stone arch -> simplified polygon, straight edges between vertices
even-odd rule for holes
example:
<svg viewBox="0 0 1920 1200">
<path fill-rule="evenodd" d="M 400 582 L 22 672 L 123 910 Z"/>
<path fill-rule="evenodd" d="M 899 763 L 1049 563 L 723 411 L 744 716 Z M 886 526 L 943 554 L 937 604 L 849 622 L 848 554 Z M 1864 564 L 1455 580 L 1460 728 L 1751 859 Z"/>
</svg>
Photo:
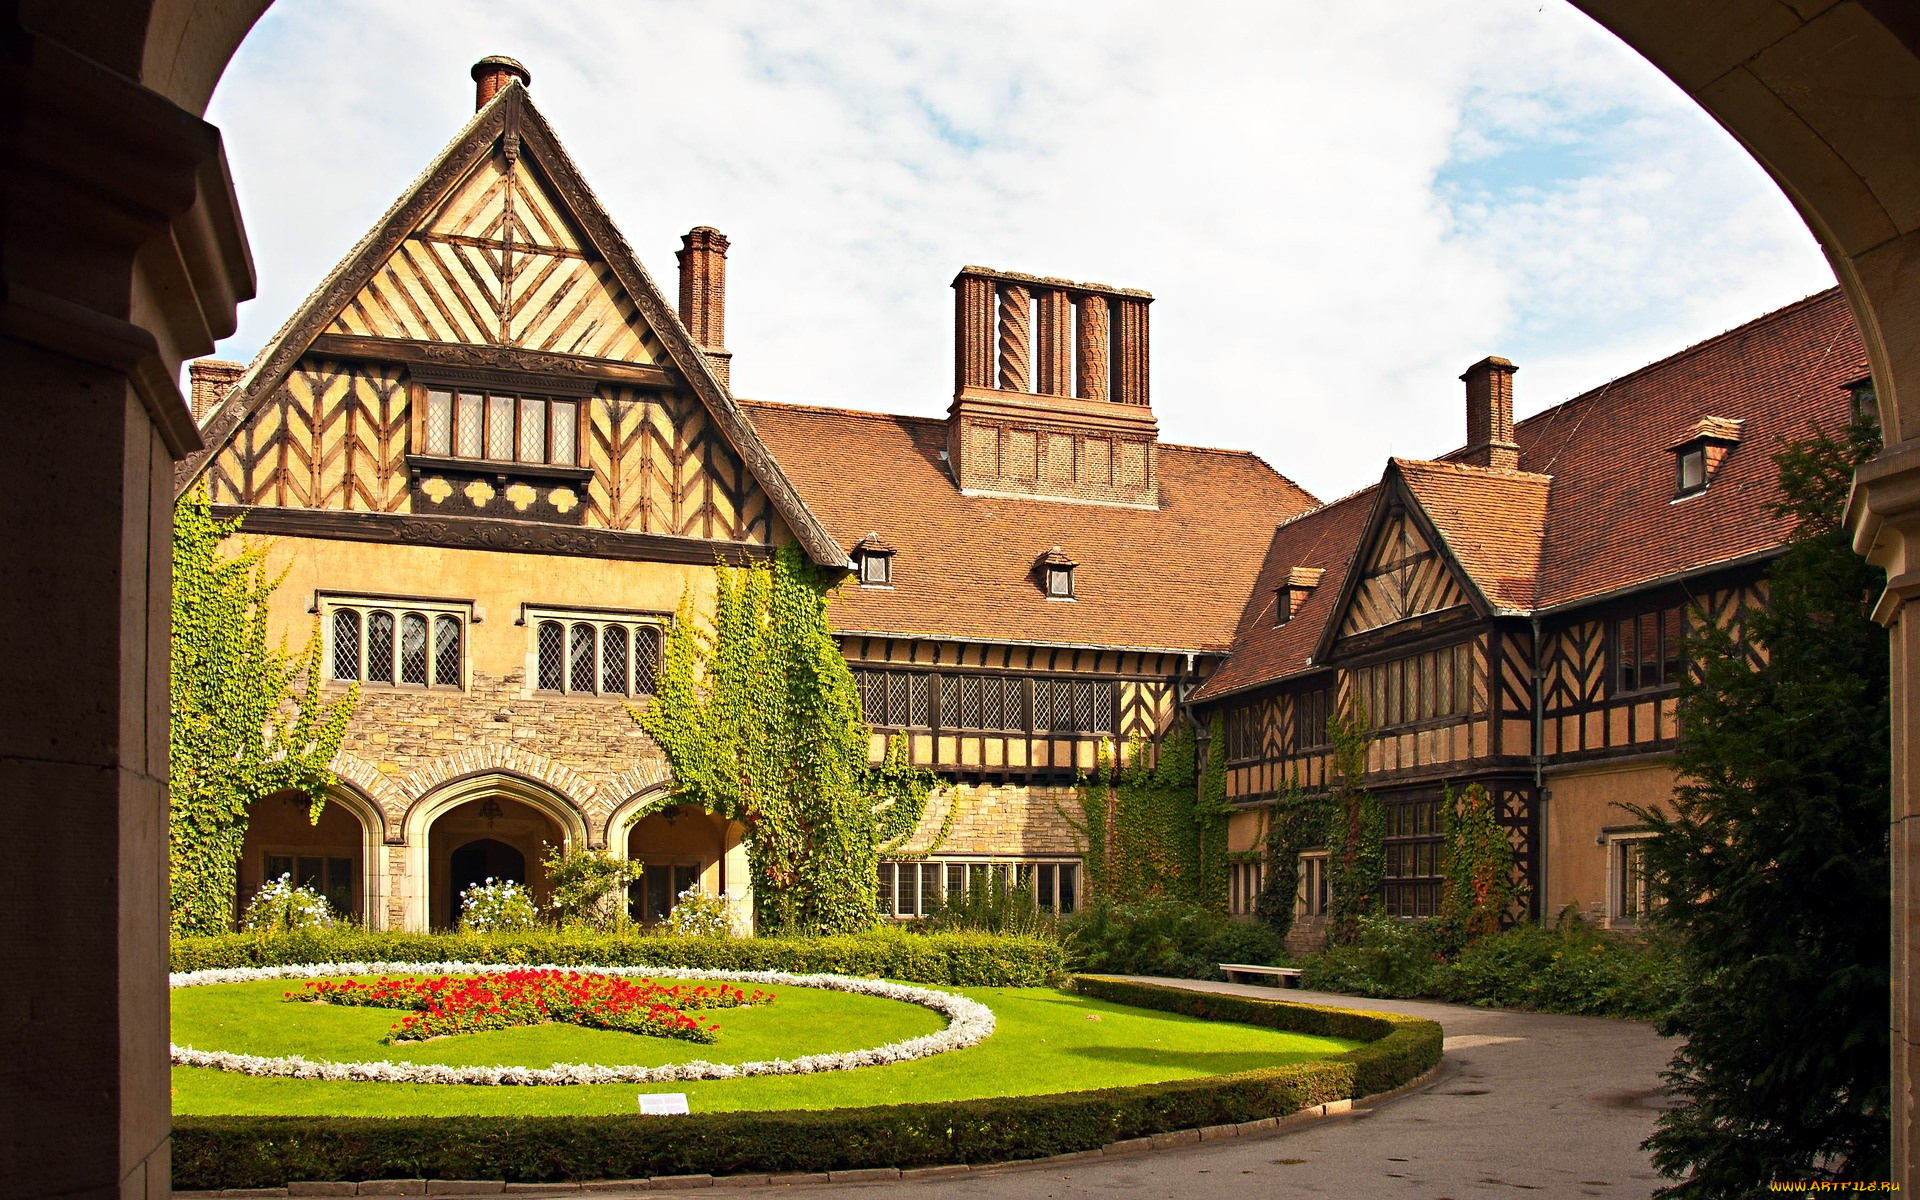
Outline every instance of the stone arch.
<svg viewBox="0 0 1920 1200">
<path fill-rule="evenodd" d="M 520 803 L 547 818 L 558 828 L 563 850 L 589 845 L 589 824 L 586 814 L 570 797 L 538 779 L 499 770 L 483 770 L 447 780 L 414 802 L 402 821 L 402 846 L 394 848 L 404 865 L 388 897 L 391 919 L 410 929 L 426 929 L 432 926 L 433 864 L 431 854 L 431 831 L 438 818 L 469 802 L 495 796 Z"/>
<path fill-rule="evenodd" d="M 517 746 L 488 743 L 472 746 L 442 758 L 402 778 L 398 789 L 415 800 L 407 808 L 417 807 L 421 800 L 447 784 L 491 773 L 531 782 L 559 797 L 584 822 L 586 813 L 600 804 L 599 789 L 587 777 L 557 761 Z M 588 836 L 583 827 L 581 845 L 588 845 Z M 409 842 L 413 839 L 403 832 Z"/>
<path fill-rule="evenodd" d="M 372 814 L 368 819 L 374 820 L 383 841 L 398 840 L 400 822 L 411 805 L 409 799 L 390 779 L 371 764 L 348 751 L 338 751 L 328 767 L 343 787 L 371 807 Z"/>
<path fill-rule="evenodd" d="M 625 834 L 629 823 L 671 802 L 670 780 L 663 779 L 644 785 L 630 793 L 626 799 L 611 809 L 601 827 L 601 845 L 618 857 L 625 857 Z"/>
</svg>

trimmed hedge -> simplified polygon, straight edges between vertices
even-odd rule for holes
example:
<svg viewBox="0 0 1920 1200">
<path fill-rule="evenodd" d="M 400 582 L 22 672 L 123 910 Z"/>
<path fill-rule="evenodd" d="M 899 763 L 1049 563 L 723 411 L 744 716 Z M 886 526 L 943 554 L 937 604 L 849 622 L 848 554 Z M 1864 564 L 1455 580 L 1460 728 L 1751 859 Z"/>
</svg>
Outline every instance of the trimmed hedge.
<svg viewBox="0 0 1920 1200">
<path fill-rule="evenodd" d="M 523 1182 L 633 1178 L 657 1175 L 804 1172 L 1019 1160 L 1094 1149 L 1112 1142 L 1176 1130 L 1284 1116 L 1310 1106 L 1385 1091 L 1412 1081 L 1439 1062 L 1440 1026 L 1420 1019 L 1203 994 L 1097 977 L 1076 977 L 1072 985 L 1081 993 L 1126 1004 L 1301 1032 L 1377 1041 L 1335 1058 L 1235 1074 L 1061 1094 L 820 1110 L 728 1112 L 680 1116 L 339 1118 L 206 1116 L 176 1118 L 171 1146 L 176 1189 L 281 1187 L 289 1181 L 391 1178 L 500 1179 Z"/>
<path fill-rule="evenodd" d="M 236 934 L 174 940 L 170 953 L 170 970 L 180 972 L 214 968 L 257 967 L 333 961 L 453 961 L 574 966 L 653 966 L 745 971 L 775 970 L 799 973 L 834 973 L 958 987 L 1031 987 L 1052 985 L 1066 973 L 1062 947 L 1050 939 L 966 932 L 923 935 L 884 930 L 866 934 L 815 938 L 742 938 L 628 937 L 577 932 L 538 931 L 514 934 L 376 932 L 349 928 L 258 935 Z"/>
<path fill-rule="evenodd" d="M 1392 1090 L 1422 1076 L 1440 1063 L 1444 1033 L 1439 1023 L 1421 1018 L 1205 992 L 1096 976 L 1074 976 L 1071 986 L 1083 995 L 1124 1005 L 1278 1029 L 1283 1031 L 1360 1041 L 1368 1044 L 1323 1061 L 1352 1066 L 1352 1075 L 1346 1097 L 1357 1098 Z"/>
</svg>

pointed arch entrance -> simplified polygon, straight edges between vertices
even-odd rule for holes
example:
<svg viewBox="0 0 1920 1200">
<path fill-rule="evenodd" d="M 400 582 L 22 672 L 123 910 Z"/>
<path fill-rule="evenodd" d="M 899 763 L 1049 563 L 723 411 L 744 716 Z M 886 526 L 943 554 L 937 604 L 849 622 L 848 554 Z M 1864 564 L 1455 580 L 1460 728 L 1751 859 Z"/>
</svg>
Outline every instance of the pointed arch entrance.
<svg viewBox="0 0 1920 1200">
<path fill-rule="evenodd" d="M 372 802 L 349 786 L 337 785 L 330 790 L 317 820 L 313 819 L 305 796 L 282 792 L 255 802 L 249 809 L 248 825 L 237 872 L 234 913 L 237 920 L 258 888 L 286 874 L 296 885 L 312 888 L 326 898 L 337 915 L 377 928 L 385 927 L 385 866 L 384 817 Z"/>
<path fill-rule="evenodd" d="M 569 798 L 542 784 L 502 772 L 488 772 L 445 783 L 415 803 L 404 822 L 407 860 L 405 908 L 407 929 L 452 928 L 458 924 L 461 891 L 488 878 L 509 879 L 526 885 L 539 905 L 549 898 L 544 858 L 554 850 L 564 851 L 589 844 L 585 815 Z"/>
</svg>

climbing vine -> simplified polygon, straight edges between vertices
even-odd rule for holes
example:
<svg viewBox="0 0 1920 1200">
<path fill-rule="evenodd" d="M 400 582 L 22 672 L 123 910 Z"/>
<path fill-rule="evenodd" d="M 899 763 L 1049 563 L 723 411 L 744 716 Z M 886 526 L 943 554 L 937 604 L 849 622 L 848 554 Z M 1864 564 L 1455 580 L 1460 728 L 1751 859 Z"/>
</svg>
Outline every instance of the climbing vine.
<svg viewBox="0 0 1920 1200">
<path fill-rule="evenodd" d="M 1513 847 L 1485 787 L 1474 783 L 1457 794 L 1449 787 L 1442 807 L 1443 863 L 1440 929 L 1453 949 L 1499 931 L 1513 906 L 1523 898 L 1523 886 L 1515 882 Z"/>
<path fill-rule="evenodd" d="M 1088 896 L 1122 903 L 1146 899 L 1179 899 L 1219 907 L 1226 893 L 1226 818 L 1224 762 L 1200 772 L 1195 732 L 1184 722 L 1160 742 L 1157 753 L 1141 738 L 1127 743 L 1124 754 L 1115 756 L 1117 747 L 1102 744 L 1094 777 L 1078 788 L 1079 817 L 1062 810 L 1086 844 L 1084 859 Z"/>
<path fill-rule="evenodd" d="M 1360 786 L 1373 736 L 1364 714 L 1350 709 L 1330 719 L 1334 784 L 1331 792 L 1325 842 L 1329 849 L 1329 943 L 1344 944 L 1357 937 L 1361 918 L 1376 910 L 1384 877 L 1384 812 L 1378 800 Z"/>
<path fill-rule="evenodd" d="M 715 568 L 716 608 L 711 622 L 701 621 L 688 597 L 666 637 L 652 705 L 634 716 L 664 749 L 676 775 L 675 797 L 744 824 L 759 927 L 766 933 L 830 933 L 860 930 L 876 921 L 877 850 L 913 830 L 924 810 L 932 778 L 910 767 L 897 747 L 877 771 L 867 766 L 868 737 L 854 680 L 828 628 L 826 605 L 834 579 L 789 542 L 767 563 Z"/>
<path fill-rule="evenodd" d="M 319 637 L 311 637 L 300 655 L 269 645 L 267 604 L 284 577 L 267 573 L 265 544 L 253 544 L 228 557 L 220 544 L 239 529 L 240 521 L 217 522 L 203 493 L 195 493 L 179 502 L 174 517 L 169 748 L 169 830 L 170 926 L 175 935 L 225 933 L 232 924 L 239 861 L 247 829 L 249 805 L 276 792 L 305 796 L 316 824 L 334 778 L 328 767 L 342 740 L 357 697 L 357 686 L 331 703 L 322 694 Z"/>
<path fill-rule="evenodd" d="M 1229 889 L 1228 826 L 1232 809 L 1227 796 L 1224 712 L 1215 712 L 1209 728 L 1208 754 L 1199 781 L 1199 791 L 1195 811 L 1198 839 L 1197 869 L 1190 887 L 1196 900 L 1223 909 Z"/>
<path fill-rule="evenodd" d="M 1256 914 L 1283 942 L 1290 932 L 1295 919 L 1300 853 L 1326 845 L 1333 805 L 1330 797 L 1324 793 L 1308 793 L 1290 781 L 1271 809 L 1271 822 L 1263 842 L 1267 867 L 1255 906 Z"/>
</svg>

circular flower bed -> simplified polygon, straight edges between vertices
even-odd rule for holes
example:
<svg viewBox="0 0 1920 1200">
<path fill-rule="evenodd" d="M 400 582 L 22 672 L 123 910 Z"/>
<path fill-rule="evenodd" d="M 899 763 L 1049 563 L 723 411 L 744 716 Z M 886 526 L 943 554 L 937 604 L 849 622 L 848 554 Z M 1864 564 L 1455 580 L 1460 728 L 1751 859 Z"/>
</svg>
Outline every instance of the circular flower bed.
<svg viewBox="0 0 1920 1200">
<path fill-rule="evenodd" d="M 832 974 L 798 975 L 781 972 L 730 972 L 674 968 L 614 967 L 572 968 L 510 964 L 351 962 L 208 970 L 170 975 L 170 988 L 270 980 L 406 973 L 481 975 L 547 970 L 619 977 L 668 978 L 795 986 L 873 996 L 919 1005 L 947 1017 L 950 1025 L 940 1032 L 869 1049 L 732 1064 L 694 1061 L 657 1066 L 634 1065 L 556 1064 L 548 1068 L 319 1061 L 296 1056 L 257 1056 L 170 1046 L 173 1065 L 217 1068 L 251 1075 L 334 1081 L 528 1086 L 671 1082 L 767 1075 L 801 1075 L 910 1061 L 977 1044 L 994 1031 L 994 1016 L 986 1006 L 961 996 L 932 989 Z"/>
</svg>

